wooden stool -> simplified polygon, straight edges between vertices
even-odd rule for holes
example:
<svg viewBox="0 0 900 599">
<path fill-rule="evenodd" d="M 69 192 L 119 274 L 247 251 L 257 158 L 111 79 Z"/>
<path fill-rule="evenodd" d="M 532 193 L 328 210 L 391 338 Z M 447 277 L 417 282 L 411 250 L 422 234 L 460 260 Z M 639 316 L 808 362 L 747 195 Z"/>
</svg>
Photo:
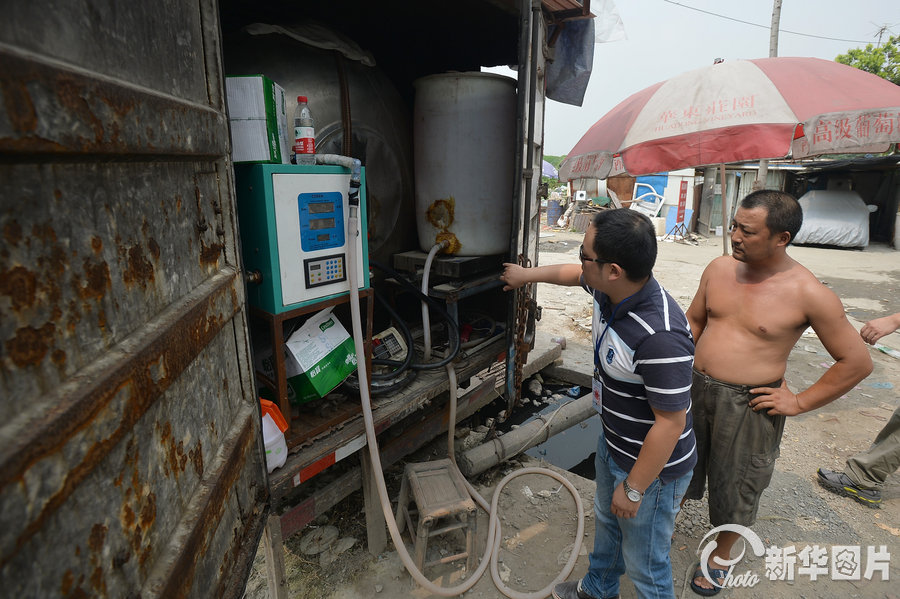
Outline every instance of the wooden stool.
<svg viewBox="0 0 900 599">
<path fill-rule="evenodd" d="M 396 514 L 396 518 L 401 534 L 409 526 L 415 552 L 415 563 L 421 572 L 427 566 L 466 558 L 466 568 L 470 572 L 474 564 L 477 515 L 476 506 L 465 487 L 461 476 L 448 458 L 429 462 L 407 464 L 402 479 Z M 466 551 L 425 563 L 428 538 L 462 528 L 466 529 Z M 410 513 L 418 511 L 418 525 L 414 526 Z M 409 510 L 410 492 L 417 508 Z M 416 532 L 413 538 L 412 530 Z"/>
</svg>

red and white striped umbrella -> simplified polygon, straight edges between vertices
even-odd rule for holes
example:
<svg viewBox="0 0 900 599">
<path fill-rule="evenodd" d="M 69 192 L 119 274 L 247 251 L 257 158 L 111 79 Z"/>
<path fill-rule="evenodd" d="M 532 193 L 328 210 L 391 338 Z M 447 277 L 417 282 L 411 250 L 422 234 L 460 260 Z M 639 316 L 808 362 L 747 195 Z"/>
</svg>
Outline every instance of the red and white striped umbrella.
<svg viewBox="0 0 900 599">
<path fill-rule="evenodd" d="M 885 152 L 900 141 L 900 86 L 858 69 L 818 58 L 777 57 L 748 60 L 727 61 L 687 72 L 633 94 L 596 122 L 573 148 L 559 169 L 560 179 L 599 178 L 626 173 L 634 176 L 692 167 L 766 159 L 800 158 L 827 154 Z"/>
</svg>

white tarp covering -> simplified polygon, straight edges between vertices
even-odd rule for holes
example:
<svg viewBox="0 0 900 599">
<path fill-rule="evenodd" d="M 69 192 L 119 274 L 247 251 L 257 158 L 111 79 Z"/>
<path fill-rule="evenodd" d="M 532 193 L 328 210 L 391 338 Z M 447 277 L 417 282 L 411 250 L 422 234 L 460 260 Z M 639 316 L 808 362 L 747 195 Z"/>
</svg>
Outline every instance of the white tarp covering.
<svg viewBox="0 0 900 599">
<path fill-rule="evenodd" d="M 869 209 L 858 194 L 854 191 L 836 190 L 814 190 L 806 193 L 799 200 L 803 213 L 803 224 L 794 242 L 798 244 L 818 244 L 848 247 L 866 247 L 869 242 Z"/>
</svg>

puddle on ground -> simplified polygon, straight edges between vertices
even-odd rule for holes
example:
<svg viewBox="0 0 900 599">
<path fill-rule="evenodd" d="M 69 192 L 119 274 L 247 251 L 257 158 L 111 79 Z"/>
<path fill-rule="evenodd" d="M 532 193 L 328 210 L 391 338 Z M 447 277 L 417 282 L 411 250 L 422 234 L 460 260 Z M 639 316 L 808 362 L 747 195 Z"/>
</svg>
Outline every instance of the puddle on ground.
<svg viewBox="0 0 900 599">
<path fill-rule="evenodd" d="M 525 451 L 527 455 L 546 462 L 590 480 L 595 480 L 594 463 L 597 442 L 601 425 L 600 419 L 596 415 L 557 434 L 546 441 Z M 573 386 L 546 383 L 545 388 L 550 389 L 556 397 L 563 397 L 558 401 L 551 400 L 549 404 L 541 404 L 539 408 L 532 403 L 517 409 L 512 416 L 496 428 L 504 434 L 510 431 L 514 425 L 523 426 L 539 416 L 549 416 L 562 405 L 584 394 L 585 390 L 576 388 L 574 398 L 565 393 Z"/>
<path fill-rule="evenodd" d="M 600 419 L 595 415 L 586 420 L 550 437 L 547 441 L 529 449 L 525 453 L 532 457 L 542 460 L 590 480 L 595 480 L 595 468 L 594 463 L 596 452 L 596 447 L 601 425 Z M 551 404 L 543 408 L 540 413 L 545 416 L 549 415 L 558 408 L 558 404 Z"/>
</svg>

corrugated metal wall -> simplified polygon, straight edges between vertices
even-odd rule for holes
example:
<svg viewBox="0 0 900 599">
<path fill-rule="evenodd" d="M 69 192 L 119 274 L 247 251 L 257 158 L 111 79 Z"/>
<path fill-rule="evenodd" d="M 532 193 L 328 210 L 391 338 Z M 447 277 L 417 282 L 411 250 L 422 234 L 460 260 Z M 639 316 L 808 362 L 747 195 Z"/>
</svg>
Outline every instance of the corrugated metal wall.
<svg viewBox="0 0 900 599">
<path fill-rule="evenodd" d="M 240 596 L 262 525 L 267 491 L 250 362 L 222 82 L 217 3 L 211 1 L 138 3 L 37 0 L 5 4 L 0 31 L 0 306 L 0 579 L 4 596 L 183 597 Z"/>
</svg>

